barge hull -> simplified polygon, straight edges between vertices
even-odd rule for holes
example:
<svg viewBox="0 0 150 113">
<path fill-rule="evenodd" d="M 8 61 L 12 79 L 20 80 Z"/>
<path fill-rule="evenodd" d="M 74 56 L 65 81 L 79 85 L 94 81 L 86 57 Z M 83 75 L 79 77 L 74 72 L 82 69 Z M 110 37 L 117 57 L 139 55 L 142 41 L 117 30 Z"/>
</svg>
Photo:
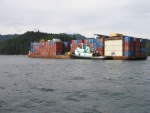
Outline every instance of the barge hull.
<svg viewBox="0 0 150 113">
<path fill-rule="evenodd" d="M 58 59 L 70 59 L 70 56 L 68 55 L 62 55 L 50 56 L 46 56 L 34 55 L 28 55 L 29 58 L 45 58 Z"/>
<path fill-rule="evenodd" d="M 113 58 L 111 59 L 116 60 L 146 60 L 147 58 L 147 56 L 143 57 L 139 56 L 141 57 L 129 56 L 113 56 Z"/>
</svg>

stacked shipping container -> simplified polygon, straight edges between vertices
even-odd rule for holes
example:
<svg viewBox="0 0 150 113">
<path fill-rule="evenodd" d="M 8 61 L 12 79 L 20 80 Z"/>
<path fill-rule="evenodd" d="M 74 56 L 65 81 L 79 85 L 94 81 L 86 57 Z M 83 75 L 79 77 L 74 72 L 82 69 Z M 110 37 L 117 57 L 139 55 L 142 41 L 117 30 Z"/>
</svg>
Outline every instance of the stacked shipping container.
<svg viewBox="0 0 150 113">
<path fill-rule="evenodd" d="M 144 56 L 145 58 L 146 54 L 146 39 L 140 39 L 140 56 Z"/>
<path fill-rule="evenodd" d="M 71 53 L 74 54 L 75 53 L 75 49 L 78 47 L 83 48 L 83 40 L 72 40 L 71 45 Z"/>
<path fill-rule="evenodd" d="M 93 38 L 89 38 L 82 40 L 72 40 L 71 45 L 70 42 L 65 42 L 50 40 L 46 42 L 32 43 L 31 44 L 31 54 L 39 56 L 50 56 L 61 55 L 65 53 L 66 52 L 70 52 L 71 49 L 71 53 L 74 54 L 77 47 L 84 49 L 88 46 L 90 47 L 90 52 L 96 51 L 102 56 L 126 56 L 145 57 L 146 55 L 146 39 L 129 37 L 130 36 L 118 36 L 120 37 L 115 36 L 117 37 L 105 38 L 101 37 Z"/>
<path fill-rule="evenodd" d="M 96 38 L 98 39 L 92 38 L 89 38 L 85 39 L 83 41 L 81 40 L 72 40 L 71 47 L 71 53 L 75 54 L 74 53 L 76 48 L 79 47 L 85 49 L 87 45 L 88 46 L 90 47 L 90 52 L 96 51 L 101 55 L 103 56 L 104 54 L 104 39 L 102 38 Z"/>
<path fill-rule="evenodd" d="M 96 51 L 102 56 L 104 56 L 104 38 L 102 37 L 97 37 L 96 44 Z"/>
<path fill-rule="evenodd" d="M 134 46 L 135 50 L 134 48 L 135 53 L 135 57 L 139 57 L 141 55 L 140 52 L 141 51 L 140 48 L 140 38 L 134 38 Z"/>
<path fill-rule="evenodd" d="M 43 57 L 46 56 L 51 56 L 60 55 L 64 54 L 65 51 L 70 51 L 70 43 L 68 42 L 56 41 L 52 41 L 50 40 L 46 42 L 32 43 L 31 44 L 31 54 L 34 55 L 42 57 L 43 55 Z"/>
<path fill-rule="evenodd" d="M 96 48 L 96 44 L 95 46 L 96 40 L 95 38 L 86 38 L 88 39 L 84 39 L 84 48 L 87 46 L 91 47 L 90 48 L 90 52 L 93 52 Z"/>
<path fill-rule="evenodd" d="M 134 38 L 133 37 L 125 36 L 124 37 L 124 56 L 134 56 Z"/>
<path fill-rule="evenodd" d="M 111 40 L 105 40 L 105 56 L 123 56 L 123 40 L 121 39 L 116 40 L 112 39 L 113 40 L 109 39 Z"/>
</svg>

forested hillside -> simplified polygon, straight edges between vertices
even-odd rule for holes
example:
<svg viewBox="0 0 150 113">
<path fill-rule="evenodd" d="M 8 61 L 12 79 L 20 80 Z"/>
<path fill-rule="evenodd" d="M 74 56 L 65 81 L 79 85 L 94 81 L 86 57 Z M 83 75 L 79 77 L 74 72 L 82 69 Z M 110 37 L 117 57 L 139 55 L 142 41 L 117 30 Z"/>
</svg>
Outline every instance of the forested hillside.
<svg viewBox="0 0 150 113">
<path fill-rule="evenodd" d="M 54 38 L 57 38 L 61 40 L 62 41 L 66 41 L 68 42 L 72 40 L 72 39 L 76 39 L 75 36 L 76 35 L 70 36 L 66 34 L 54 34 L 42 33 L 38 31 L 39 32 L 26 32 L 25 34 L 15 37 L 17 38 L 12 38 L 5 41 L 0 41 L 0 54 L 3 55 L 27 55 L 28 51 L 30 50 L 30 46 L 31 42 L 38 42 L 43 39 L 46 40 L 50 40 Z"/>
<path fill-rule="evenodd" d="M 14 38 L 20 35 L 17 34 L 11 35 L 1 35 L 0 33 L 0 41 L 3 41 Z"/>
</svg>

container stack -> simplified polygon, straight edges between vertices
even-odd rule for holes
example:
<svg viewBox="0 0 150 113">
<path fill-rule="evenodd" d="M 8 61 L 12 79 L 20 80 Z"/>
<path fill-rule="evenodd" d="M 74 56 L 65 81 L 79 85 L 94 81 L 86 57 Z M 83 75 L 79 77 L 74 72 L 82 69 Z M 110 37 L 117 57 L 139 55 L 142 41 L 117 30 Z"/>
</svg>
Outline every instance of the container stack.
<svg viewBox="0 0 150 113">
<path fill-rule="evenodd" d="M 121 34 L 115 33 L 111 33 L 110 36 L 110 38 L 106 39 L 104 44 L 105 44 L 104 50 L 105 56 L 123 56 L 123 35 Z"/>
<path fill-rule="evenodd" d="M 51 41 L 50 42 L 51 46 L 50 47 L 50 51 L 51 52 L 47 51 L 50 55 L 50 56 L 61 55 L 62 55 L 64 51 L 63 50 L 63 42 L 59 41 L 61 42 Z"/>
<path fill-rule="evenodd" d="M 146 39 L 140 39 L 140 55 L 144 57 L 146 56 Z"/>
<path fill-rule="evenodd" d="M 74 54 L 75 53 L 75 49 L 78 47 L 83 48 L 83 40 L 72 40 L 71 43 L 71 53 Z"/>
<path fill-rule="evenodd" d="M 93 45 L 96 45 L 96 51 L 102 56 L 104 56 L 104 38 L 100 37 L 97 37 L 96 43 Z"/>
<path fill-rule="evenodd" d="M 94 38 L 86 38 L 88 39 L 84 39 L 84 47 L 89 46 L 90 48 L 90 52 L 94 52 L 92 51 L 96 50 L 96 46 L 95 42 L 96 44 L 96 39 Z"/>
<path fill-rule="evenodd" d="M 47 42 L 32 43 L 31 44 L 31 54 L 34 55 L 42 57 L 51 56 L 60 55 L 64 54 L 64 42 L 60 41 L 57 42 L 57 41 L 48 40 Z M 69 45 L 66 45 L 65 48 L 69 49 Z"/>
<path fill-rule="evenodd" d="M 140 57 L 141 55 L 141 53 L 140 50 L 141 52 L 140 47 L 141 44 L 140 43 L 140 38 L 134 38 L 134 45 L 135 57 Z"/>
<path fill-rule="evenodd" d="M 70 42 L 64 42 L 64 53 L 69 52 L 70 52 L 70 48 L 71 50 L 70 46 Z"/>
<path fill-rule="evenodd" d="M 134 38 L 133 37 L 125 36 L 124 37 L 124 56 L 134 56 Z"/>
</svg>

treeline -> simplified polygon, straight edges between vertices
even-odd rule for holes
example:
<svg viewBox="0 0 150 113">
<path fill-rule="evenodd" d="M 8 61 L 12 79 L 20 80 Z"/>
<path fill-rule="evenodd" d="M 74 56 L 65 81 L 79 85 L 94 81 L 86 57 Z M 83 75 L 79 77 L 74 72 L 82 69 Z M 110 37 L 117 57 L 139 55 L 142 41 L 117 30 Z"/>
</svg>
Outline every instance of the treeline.
<svg viewBox="0 0 150 113">
<path fill-rule="evenodd" d="M 70 36 L 66 34 L 54 34 L 42 33 L 38 31 L 36 32 L 34 32 L 30 31 L 32 32 L 27 32 L 22 35 L 17 36 L 14 38 L 9 39 L 4 41 L 0 41 L 0 55 L 27 55 L 29 50 L 30 50 L 30 46 L 31 42 L 38 42 L 43 39 L 46 41 L 48 40 L 52 40 L 54 38 L 61 39 L 59 40 L 69 42 L 73 39 L 76 39 L 75 35 Z"/>
</svg>

